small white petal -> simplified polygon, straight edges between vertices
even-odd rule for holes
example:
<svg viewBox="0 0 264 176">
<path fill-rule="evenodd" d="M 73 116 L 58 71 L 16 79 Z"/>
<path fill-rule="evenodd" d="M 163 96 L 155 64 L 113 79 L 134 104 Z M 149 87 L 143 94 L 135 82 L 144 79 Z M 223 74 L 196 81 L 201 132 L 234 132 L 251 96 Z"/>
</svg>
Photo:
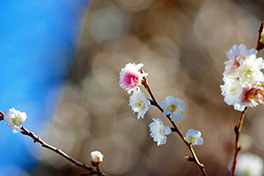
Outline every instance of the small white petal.
<svg viewBox="0 0 264 176">
<path fill-rule="evenodd" d="M 246 106 L 244 106 L 238 103 L 235 103 L 234 105 L 234 109 L 238 111 L 242 111 L 240 112 L 244 111 L 244 110 Z"/>
<path fill-rule="evenodd" d="M 197 145 L 202 145 L 204 142 L 203 138 L 199 138 L 197 142 Z"/>
<path fill-rule="evenodd" d="M 169 135 L 171 132 L 171 128 L 167 126 L 165 126 L 165 135 Z"/>
</svg>

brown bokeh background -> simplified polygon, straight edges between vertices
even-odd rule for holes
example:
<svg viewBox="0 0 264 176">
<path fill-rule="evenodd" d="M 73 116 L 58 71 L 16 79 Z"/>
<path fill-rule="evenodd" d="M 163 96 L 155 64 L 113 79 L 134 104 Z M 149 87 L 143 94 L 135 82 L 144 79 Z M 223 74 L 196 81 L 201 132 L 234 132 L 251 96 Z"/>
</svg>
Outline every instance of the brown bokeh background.
<svg viewBox="0 0 264 176">
<path fill-rule="evenodd" d="M 83 20 L 83 26 L 74 62 L 69 72 L 68 81 L 54 117 L 50 123 L 45 125 L 45 129 L 42 135 L 49 143 L 62 149 L 77 159 L 84 162 L 89 163 L 91 150 L 100 150 L 104 155 L 104 161 L 101 166 L 102 171 L 110 175 L 143 176 L 182 176 L 199 175 L 200 172 L 196 165 L 185 160 L 185 156 L 190 154 L 186 146 L 176 134 L 169 135 L 166 145 L 157 146 L 150 136 L 148 126 L 152 118 L 161 118 L 165 124 L 170 125 L 159 111 L 153 107 L 148 111 L 143 120 L 137 120 L 136 116 L 128 105 L 129 94 L 119 87 L 119 71 L 128 63 L 143 63 L 145 72 L 149 73 L 148 80 L 151 88 L 158 101 L 162 101 L 169 95 L 180 98 L 186 102 L 186 108 L 182 119 L 175 121 L 184 135 L 189 128 L 200 130 L 205 141 L 203 145 L 194 147 L 199 158 L 205 165 L 209 175 L 217 176 L 228 175 L 228 167 L 233 154 L 234 136 L 233 129 L 241 114 L 224 103 L 219 86 L 223 84 L 222 75 L 224 69 L 225 53 L 235 44 L 244 44 L 249 48 L 255 48 L 258 33 L 258 29 L 264 14 L 264 2 L 260 0 L 245 1 L 213 0 L 93 0 Z M 241 137 L 242 152 L 251 152 L 264 158 L 263 122 L 263 106 L 247 111 Z M 60 157 L 44 149 L 37 156 L 42 163 L 32 173 L 32 175 L 77 175 L 85 171 L 73 166 Z"/>
</svg>

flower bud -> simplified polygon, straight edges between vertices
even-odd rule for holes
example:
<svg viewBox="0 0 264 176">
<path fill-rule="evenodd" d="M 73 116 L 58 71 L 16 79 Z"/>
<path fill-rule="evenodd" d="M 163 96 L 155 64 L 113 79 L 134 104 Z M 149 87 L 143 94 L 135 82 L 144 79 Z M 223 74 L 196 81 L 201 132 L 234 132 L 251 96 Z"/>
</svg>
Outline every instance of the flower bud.
<svg viewBox="0 0 264 176">
<path fill-rule="evenodd" d="M 95 151 L 91 152 L 92 161 L 95 163 L 101 163 L 103 160 L 103 154 L 99 151 Z"/>
</svg>

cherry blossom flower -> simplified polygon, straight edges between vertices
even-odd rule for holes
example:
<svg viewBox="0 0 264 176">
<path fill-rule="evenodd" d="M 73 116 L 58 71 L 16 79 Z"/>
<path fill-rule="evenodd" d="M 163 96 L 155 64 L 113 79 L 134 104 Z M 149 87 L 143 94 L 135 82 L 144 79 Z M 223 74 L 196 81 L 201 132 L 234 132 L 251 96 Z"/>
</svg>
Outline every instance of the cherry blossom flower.
<svg viewBox="0 0 264 176">
<path fill-rule="evenodd" d="M 170 115 L 170 119 L 173 120 L 174 118 L 176 119 L 180 119 L 182 117 L 181 112 L 183 112 L 185 108 L 185 103 L 181 99 L 172 97 L 173 96 L 168 96 L 165 100 L 160 103 L 160 105 L 163 109 L 163 114 L 164 116 L 169 115 Z"/>
<path fill-rule="evenodd" d="M 140 70 L 143 66 L 143 64 L 142 63 L 138 64 L 137 65 L 133 63 L 134 64 L 129 63 L 127 64 L 126 64 L 125 68 L 121 69 L 120 76 L 120 81 L 119 83 L 121 88 L 125 89 L 129 94 L 133 91 L 137 89 L 140 84 L 141 86 L 141 82 L 143 77 L 148 75 L 149 74 L 140 71 Z"/>
<path fill-rule="evenodd" d="M 201 136 L 201 132 L 197 130 L 189 129 L 186 134 L 185 137 L 186 141 L 190 144 L 195 145 L 202 145 L 204 142 L 203 138 Z"/>
<path fill-rule="evenodd" d="M 241 98 L 241 104 L 248 107 L 256 107 L 259 103 L 262 104 L 264 103 L 264 88 L 261 86 L 253 86 L 249 85 L 249 86 L 243 88 L 243 92 Z"/>
<path fill-rule="evenodd" d="M 236 79 L 229 78 L 225 77 L 224 80 L 225 84 L 220 86 L 222 93 L 222 94 L 224 97 L 224 101 L 229 105 L 235 105 L 236 109 L 235 107 L 236 110 L 241 110 L 243 111 L 245 107 L 240 107 L 237 105 L 241 104 L 240 101 L 240 97 L 243 91 L 243 89 L 239 81 Z"/>
<path fill-rule="evenodd" d="M 171 129 L 167 126 L 163 125 L 163 123 L 160 119 L 156 118 L 158 119 L 153 119 L 153 122 L 149 125 L 150 129 L 150 134 L 154 141 L 157 142 L 158 147 L 159 146 L 166 143 L 167 139 L 166 135 L 169 135 L 171 133 Z"/>
<path fill-rule="evenodd" d="M 17 133 L 20 129 L 23 126 L 20 124 L 26 120 L 27 116 L 25 112 L 21 112 L 16 110 L 13 108 L 11 109 L 9 109 L 9 110 L 5 116 L 4 115 L 4 120 L 8 122 L 8 126 L 13 129 L 13 133 Z"/>
<path fill-rule="evenodd" d="M 131 97 L 130 98 L 129 103 L 129 107 L 130 105 L 133 111 L 138 113 L 137 116 L 138 119 L 142 118 L 143 119 L 145 114 L 148 110 L 151 105 L 150 101 L 145 97 L 144 93 L 139 90 L 135 90 Z"/>
</svg>

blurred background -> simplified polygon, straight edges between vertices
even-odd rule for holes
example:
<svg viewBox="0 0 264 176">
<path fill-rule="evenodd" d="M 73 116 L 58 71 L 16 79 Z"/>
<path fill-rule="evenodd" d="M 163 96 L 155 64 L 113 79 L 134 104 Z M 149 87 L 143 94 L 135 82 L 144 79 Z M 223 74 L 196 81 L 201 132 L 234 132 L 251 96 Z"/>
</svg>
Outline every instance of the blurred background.
<svg viewBox="0 0 264 176">
<path fill-rule="evenodd" d="M 247 1 L 243 0 L 136 0 L 90 0 L 89 11 L 85 8 L 88 4 L 80 4 L 76 9 L 77 17 L 72 19 L 81 27 L 75 35 L 68 34 L 60 41 L 64 44 L 73 36 L 79 40 L 75 49 L 76 41 L 68 48 L 64 48 L 62 54 L 52 58 L 59 63 L 51 72 L 61 70 L 63 64 L 68 63 L 61 75 L 63 79 L 60 89 L 50 88 L 50 95 L 55 99 L 45 99 L 45 122 L 39 121 L 39 118 L 31 119 L 36 128 L 32 127 L 30 123 L 24 125 L 29 129 L 36 129 L 39 135 L 49 143 L 63 150 L 80 161 L 89 163 L 91 150 L 100 150 L 104 155 L 104 160 L 100 170 L 110 175 L 142 176 L 199 175 L 200 171 L 195 164 L 189 163 L 183 157 L 190 154 L 188 149 L 175 133 L 168 136 L 167 144 L 158 147 L 150 136 L 148 126 L 152 118 L 161 118 L 165 124 L 169 125 L 166 120 L 158 110 L 153 107 L 148 111 L 143 120 L 137 120 L 136 116 L 128 105 L 129 95 L 119 87 L 119 71 L 128 63 L 143 63 L 145 72 L 149 73 L 148 80 L 151 88 L 158 101 L 162 101 L 169 95 L 180 98 L 186 102 L 186 108 L 182 119 L 175 121 L 184 135 L 189 128 L 201 130 L 205 143 L 201 146 L 194 147 L 199 158 L 206 168 L 209 175 L 220 176 L 228 175 L 228 167 L 233 156 L 234 140 L 234 127 L 241 114 L 225 104 L 219 86 L 223 84 L 222 75 L 227 58 L 225 54 L 234 44 L 245 44 L 249 49 L 256 46 L 259 26 L 264 16 L 264 2 L 260 0 Z M 30 156 L 36 160 L 35 164 L 25 169 L 24 164 L 19 167 L 25 175 L 40 176 L 51 175 L 68 176 L 77 175 L 85 171 L 72 165 L 59 156 L 45 149 L 41 149 L 29 139 L 21 135 L 27 146 L 34 149 L 28 151 Z M 250 109 L 247 113 L 241 136 L 242 152 L 249 152 L 264 157 L 263 122 L 264 107 L 260 106 L 258 108 Z M 56 29 L 63 34 L 67 29 L 72 32 L 72 24 L 66 23 Z M 35 110 L 28 108 L 28 120 L 32 118 L 30 112 Z M 63 58 L 63 54 L 67 55 L 68 61 L 58 59 Z M 58 22 L 70 20 L 64 16 Z M 69 48 L 73 48 L 72 53 L 66 54 Z M 69 3 L 69 8 L 75 7 L 73 3 Z M 58 79 L 50 79 L 51 84 Z M 68 11 L 64 14 L 75 15 Z M 79 13 L 81 8 L 85 14 Z M 44 91 L 39 95 L 47 95 Z"/>
</svg>

